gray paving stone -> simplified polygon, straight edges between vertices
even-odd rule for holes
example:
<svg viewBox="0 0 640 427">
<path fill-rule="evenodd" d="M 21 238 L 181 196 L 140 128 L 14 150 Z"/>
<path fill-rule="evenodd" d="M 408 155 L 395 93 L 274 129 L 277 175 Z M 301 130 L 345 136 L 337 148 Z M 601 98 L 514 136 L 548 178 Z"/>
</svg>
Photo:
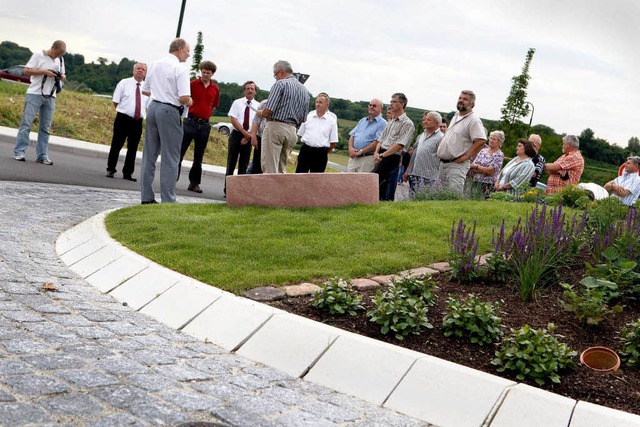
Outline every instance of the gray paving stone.
<svg viewBox="0 0 640 427">
<path fill-rule="evenodd" d="M 49 319 L 64 326 L 69 327 L 84 327 L 93 326 L 93 323 L 86 319 L 80 316 L 70 315 L 50 315 Z"/>
<path fill-rule="evenodd" d="M 160 350 L 141 350 L 135 352 L 131 354 L 131 357 L 136 360 L 143 365 L 147 366 L 162 365 L 166 365 L 175 364 L 178 360 L 178 358 L 171 356 L 166 355 L 165 353 Z"/>
<path fill-rule="evenodd" d="M 15 311 L 22 311 L 26 309 L 27 307 L 23 304 L 19 302 L 15 301 L 4 300 L 0 301 L 0 312 Z"/>
<path fill-rule="evenodd" d="M 39 340 L 23 337 L 25 338 L 17 338 L 4 341 L 0 342 L 0 343 L 9 353 L 16 354 L 27 354 L 35 352 L 42 352 L 47 350 L 51 347 L 49 345 Z"/>
<path fill-rule="evenodd" d="M 136 361 L 126 358 L 121 357 L 119 358 L 107 358 L 96 361 L 95 366 L 115 375 L 125 375 L 146 373 L 150 372 L 149 368 L 144 366 Z"/>
<path fill-rule="evenodd" d="M 247 298 L 257 301 L 275 301 L 285 299 L 286 295 L 285 291 L 279 288 L 268 286 L 266 287 L 259 287 L 248 290 L 243 295 Z"/>
<path fill-rule="evenodd" d="M 71 390 L 69 386 L 61 381 L 53 377 L 44 375 L 34 376 L 36 375 L 5 375 L 0 378 L 0 382 L 8 386 L 19 393 L 30 396 L 38 396 L 65 393 Z"/>
<path fill-rule="evenodd" d="M 45 370 L 73 369 L 83 367 L 87 363 L 82 359 L 71 355 L 63 354 L 44 354 L 36 356 L 30 356 L 21 358 L 36 369 Z"/>
<path fill-rule="evenodd" d="M 115 337 L 115 334 L 107 329 L 100 326 L 89 326 L 85 327 L 74 328 L 75 333 L 80 337 L 90 339 L 99 339 L 110 338 Z"/>
<path fill-rule="evenodd" d="M 0 424 L 7 426 L 12 425 L 27 425 L 31 424 L 35 425 L 50 422 L 52 421 L 51 416 L 39 407 L 32 404 L 29 404 L 14 402 L 8 403 L 0 403 Z"/>
<path fill-rule="evenodd" d="M 130 376 L 126 379 L 133 385 L 148 391 L 156 391 L 167 390 L 173 388 L 177 389 L 180 388 L 180 384 L 177 380 L 171 379 L 159 374 L 135 374 Z"/>
<path fill-rule="evenodd" d="M 321 419 L 315 414 L 309 412 L 297 410 L 293 410 L 288 412 L 277 418 L 276 423 L 280 426 L 312 427 L 336 426 L 334 425 L 336 424 L 328 420 Z"/>
<path fill-rule="evenodd" d="M 0 375 L 18 375 L 31 373 L 33 372 L 29 366 L 22 362 L 18 360 L 8 360 L 0 360 Z"/>
<path fill-rule="evenodd" d="M 63 370 L 56 372 L 59 377 L 79 387 L 84 388 L 99 387 L 111 385 L 115 385 L 120 383 L 119 379 L 111 375 L 99 371 L 87 369 L 75 369 L 71 370 Z"/>
<path fill-rule="evenodd" d="M 2 390 L 0 390 L 0 402 L 12 402 L 16 401 L 16 398 L 11 394 Z"/>
<path fill-rule="evenodd" d="M 91 420 L 84 425 L 87 427 L 114 427 L 131 426 L 135 426 L 152 425 L 143 421 L 128 414 L 116 414 L 114 415 L 110 415 L 102 418 Z"/>
<path fill-rule="evenodd" d="M 145 328 L 140 327 L 127 322 L 119 321 L 115 321 L 113 322 L 109 322 L 104 324 L 104 328 L 105 328 L 116 334 L 120 336 L 135 336 L 144 335 L 150 332 Z"/>
<path fill-rule="evenodd" d="M 94 312 L 95 308 L 90 308 L 86 309 L 77 307 L 74 309 L 82 311 L 81 315 L 91 322 L 114 322 L 119 320 L 119 317 L 115 314 L 103 311 L 95 311 Z"/>
<path fill-rule="evenodd" d="M 179 381 L 203 381 L 211 379 L 211 375 L 205 373 L 199 370 L 194 369 L 187 366 L 181 365 L 163 365 L 153 368 L 158 373 L 173 378 Z"/>
<path fill-rule="evenodd" d="M 38 313 L 29 309 L 17 311 L 9 311 L 3 312 L 3 316 L 9 319 L 14 320 L 18 322 L 41 322 L 45 319 Z"/>
<path fill-rule="evenodd" d="M 164 399 L 164 400 L 185 409 L 193 411 L 200 411 L 211 410 L 223 406 L 222 400 L 209 396 L 203 393 L 198 393 L 193 391 L 181 390 L 168 390 L 158 394 Z"/>
<path fill-rule="evenodd" d="M 317 401 L 315 402 L 311 402 L 305 406 L 305 410 L 317 415 L 320 418 L 324 418 L 334 423 L 338 423 L 352 422 L 358 419 L 358 415 L 354 412 L 348 409 L 346 409 L 334 404 Z"/>
<path fill-rule="evenodd" d="M 234 384 L 246 389 L 254 390 L 269 387 L 270 383 L 269 381 L 251 374 L 246 374 L 242 373 L 232 377 L 229 382 L 232 384 Z"/>
<path fill-rule="evenodd" d="M 90 416 L 96 416 L 101 414 L 104 409 L 100 403 L 88 396 L 82 395 L 68 395 L 64 396 L 54 396 L 39 400 L 39 404 L 55 414 L 67 416 L 79 415 Z"/>
<path fill-rule="evenodd" d="M 98 345 L 93 343 L 89 343 L 75 344 L 76 343 L 70 345 L 61 347 L 61 350 L 74 355 L 87 358 L 97 358 L 113 356 L 115 354 L 103 346 Z"/>
</svg>

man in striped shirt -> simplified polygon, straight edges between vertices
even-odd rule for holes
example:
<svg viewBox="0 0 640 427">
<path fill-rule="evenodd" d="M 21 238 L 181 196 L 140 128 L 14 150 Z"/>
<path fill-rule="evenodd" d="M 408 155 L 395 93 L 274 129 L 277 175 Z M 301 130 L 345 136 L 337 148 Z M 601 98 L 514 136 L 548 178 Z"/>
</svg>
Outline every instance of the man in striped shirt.
<svg viewBox="0 0 640 427">
<path fill-rule="evenodd" d="M 282 60 L 275 63 L 273 68 L 274 76 L 277 81 L 272 87 L 265 108 L 257 112 L 259 118 L 266 118 L 267 121 L 262 138 L 261 165 L 264 173 L 284 173 L 290 152 L 297 142 L 296 127 L 304 122 L 309 112 L 309 105 L 310 95 L 307 89 L 293 76 L 293 71 L 290 63 Z"/>
</svg>

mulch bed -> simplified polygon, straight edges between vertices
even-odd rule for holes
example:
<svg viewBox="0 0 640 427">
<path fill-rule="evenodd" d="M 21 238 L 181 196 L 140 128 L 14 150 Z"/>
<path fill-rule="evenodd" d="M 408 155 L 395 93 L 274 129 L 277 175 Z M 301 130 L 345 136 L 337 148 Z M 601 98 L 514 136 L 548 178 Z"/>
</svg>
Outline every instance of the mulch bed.
<svg viewBox="0 0 640 427">
<path fill-rule="evenodd" d="M 441 324 L 447 309 L 447 296 L 453 294 L 462 297 L 474 292 L 482 301 L 499 302 L 503 324 L 508 328 L 516 329 L 528 324 L 535 328 L 542 328 L 553 322 L 557 327 L 555 334 L 565 336 L 561 339 L 579 354 L 575 359 L 578 368 L 561 373 L 561 384 L 536 385 L 534 381 L 525 381 L 525 383 L 577 400 L 581 400 L 640 415 L 640 369 L 627 368 L 623 365 L 614 373 L 597 373 L 580 364 L 579 355 L 583 350 L 593 346 L 603 346 L 619 350 L 618 333 L 625 324 L 640 318 L 640 302 L 627 302 L 622 313 L 609 318 L 596 327 L 586 329 L 579 324 L 574 313 L 567 312 L 556 302 L 562 297 L 562 290 L 558 287 L 544 289 L 536 301 L 524 303 L 513 287 L 508 285 L 497 285 L 486 280 L 462 284 L 446 281 L 446 274 L 433 277 L 438 283 L 437 304 L 429 310 L 429 321 L 435 327 L 416 336 L 409 336 L 402 341 L 381 334 L 379 326 L 373 323 L 362 313 L 357 316 L 336 316 L 313 308 L 310 304 L 311 297 L 290 298 L 268 303 L 277 308 L 355 333 L 434 356 L 489 373 L 515 380 L 512 376 L 496 373 L 496 367 L 490 364 L 496 347 L 473 345 L 466 340 L 444 336 Z M 573 268 L 564 270 L 560 277 L 570 284 L 577 284 L 583 275 L 583 268 Z M 363 291 L 363 304 L 367 311 L 373 308 L 370 298 L 377 291 Z"/>
</svg>

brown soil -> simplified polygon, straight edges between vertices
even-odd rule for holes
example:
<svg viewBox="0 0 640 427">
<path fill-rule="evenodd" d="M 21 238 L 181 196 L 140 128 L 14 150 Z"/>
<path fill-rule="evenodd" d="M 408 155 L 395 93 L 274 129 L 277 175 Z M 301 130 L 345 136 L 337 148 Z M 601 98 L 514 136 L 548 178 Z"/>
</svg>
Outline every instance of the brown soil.
<svg viewBox="0 0 640 427">
<path fill-rule="evenodd" d="M 495 284 L 485 280 L 462 284 L 447 281 L 443 274 L 434 277 L 439 286 L 437 304 L 429 310 L 429 320 L 434 328 L 400 341 L 390 336 L 381 335 L 379 326 L 371 322 L 362 312 L 358 316 L 332 315 L 314 308 L 310 304 L 311 297 L 292 298 L 270 303 L 274 307 L 352 332 L 414 350 L 483 371 L 515 380 L 512 375 L 496 373 L 496 367 L 490 364 L 497 347 L 485 345 L 481 347 L 459 338 L 445 337 L 441 326 L 442 319 L 447 309 L 446 302 L 448 295 L 464 296 L 474 292 L 482 301 L 499 302 L 503 324 L 508 328 L 519 328 L 527 323 L 536 328 L 546 327 L 550 322 L 558 326 L 554 334 L 565 336 L 560 340 L 579 353 L 575 360 L 578 368 L 561 373 L 561 384 L 547 384 L 538 387 L 533 381 L 524 381 L 531 385 L 572 398 L 610 407 L 640 415 L 640 369 L 622 366 L 616 373 L 597 373 L 580 364 L 578 355 L 588 347 L 603 346 L 619 350 L 618 334 L 625 324 L 640 318 L 640 301 L 627 301 L 623 312 L 608 319 L 596 327 L 584 328 L 578 322 L 574 313 L 566 312 L 557 302 L 562 295 L 561 288 L 545 288 L 536 301 L 526 303 L 522 301 L 513 287 Z M 563 272 L 562 276 L 567 283 L 576 284 L 582 277 L 583 269 L 574 267 Z M 368 312 L 372 307 L 370 298 L 376 291 L 363 291 L 363 304 Z"/>
</svg>

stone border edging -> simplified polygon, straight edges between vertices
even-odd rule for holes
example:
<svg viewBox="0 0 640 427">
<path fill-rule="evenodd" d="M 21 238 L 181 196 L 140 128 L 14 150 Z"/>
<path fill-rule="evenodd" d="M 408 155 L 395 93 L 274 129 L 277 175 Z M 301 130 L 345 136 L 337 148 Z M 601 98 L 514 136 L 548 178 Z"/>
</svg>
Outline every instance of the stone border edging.
<svg viewBox="0 0 640 427">
<path fill-rule="evenodd" d="M 640 426 L 640 416 L 585 402 L 575 400 L 413 351 L 348 332 L 270 307 L 199 282 L 163 267 L 133 252 L 111 238 L 104 227 L 105 211 L 63 232 L 56 241 L 56 252 L 69 268 L 101 291 L 173 328 L 289 374 L 380 405 L 439 426 L 566 426 L 570 427 L 605 426 Z"/>
</svg>

